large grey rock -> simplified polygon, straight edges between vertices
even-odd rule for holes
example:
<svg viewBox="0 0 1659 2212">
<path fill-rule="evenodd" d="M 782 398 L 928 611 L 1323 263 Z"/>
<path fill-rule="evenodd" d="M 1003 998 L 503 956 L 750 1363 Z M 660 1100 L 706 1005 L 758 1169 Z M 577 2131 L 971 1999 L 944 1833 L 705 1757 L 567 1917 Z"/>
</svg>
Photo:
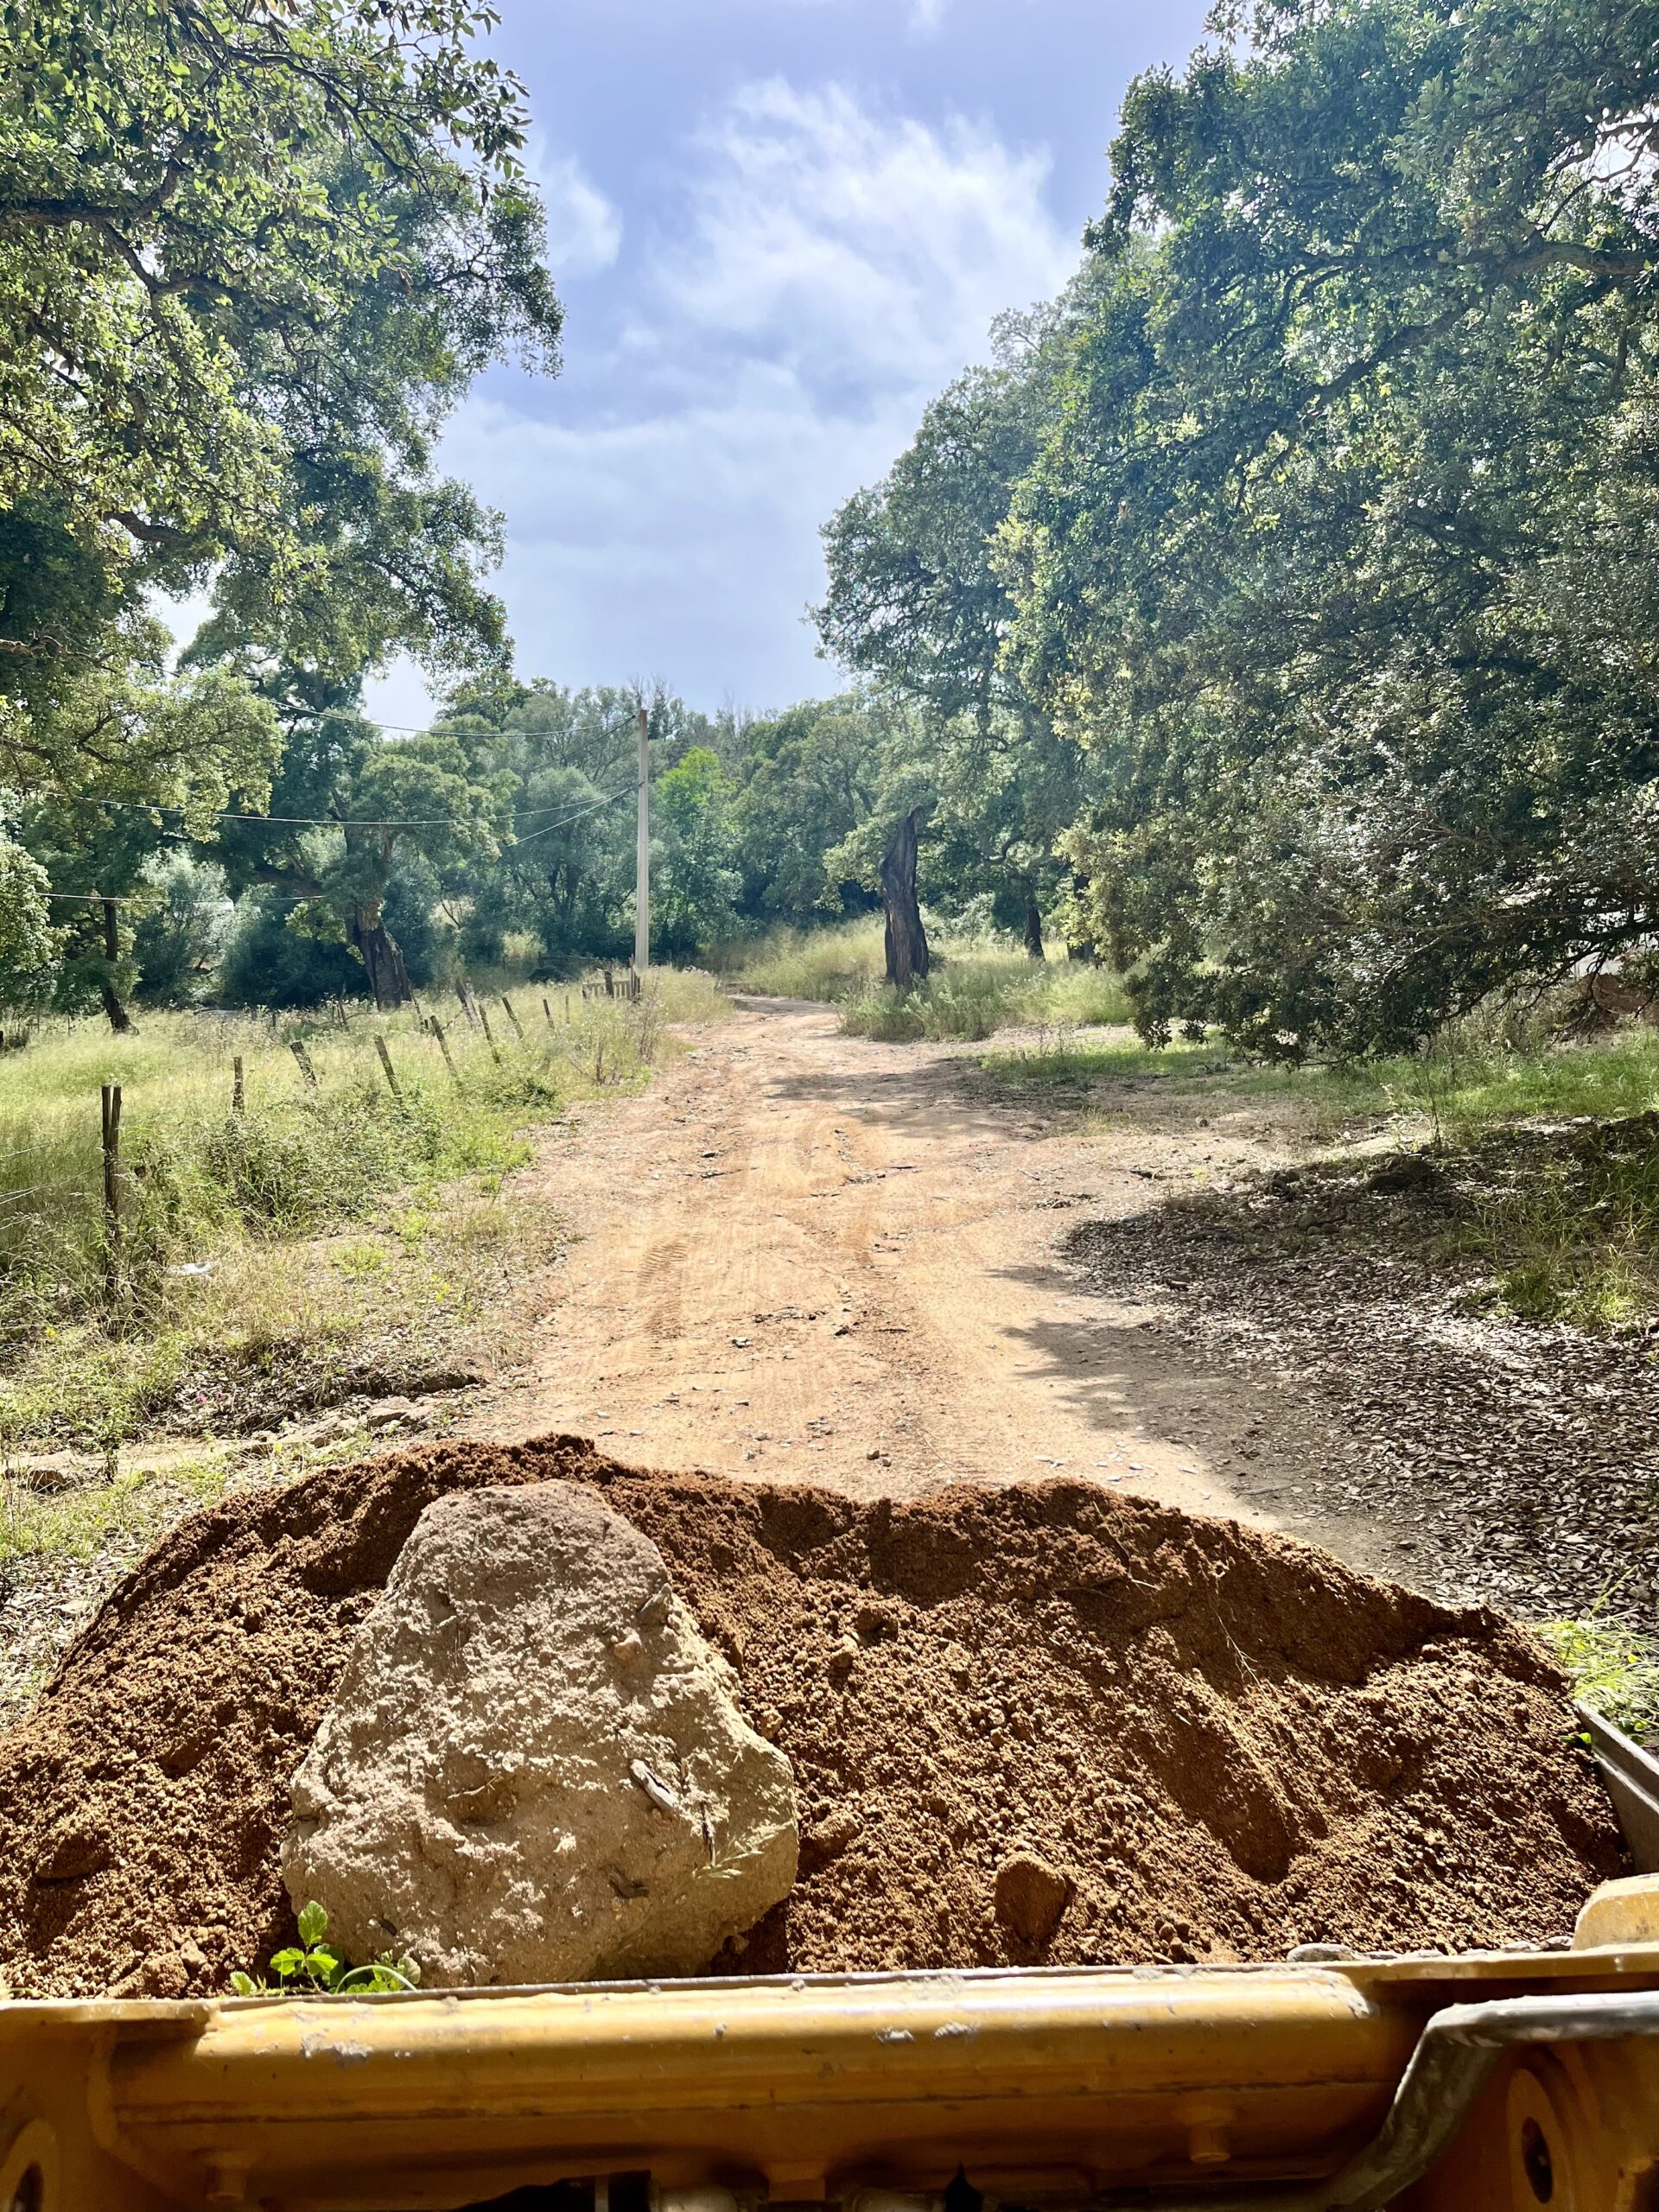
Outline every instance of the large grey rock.
<svg viewBox="0 0 1659 2212">
<path fill-rule="evenodd" d="M 550 1484 L 478 1491 L 439 1500 L 424 1511 L 350 1653 L 335 1701 L 296 1777 L 282 1870 L 296 1909 L 314 1897 L 327 1909 L 329 1939 L 357 1962 L 390 1950 L 415 1957 L 428 1984 L 461 1986 L 693 1973 L 791 1890 L 797 1866 L 796 1797 L 789 1761 L 746 1725 L 734 1700 L 734 1677 L 673 1592 L 657 1547 L 586 1491 Z"/>
</svg>

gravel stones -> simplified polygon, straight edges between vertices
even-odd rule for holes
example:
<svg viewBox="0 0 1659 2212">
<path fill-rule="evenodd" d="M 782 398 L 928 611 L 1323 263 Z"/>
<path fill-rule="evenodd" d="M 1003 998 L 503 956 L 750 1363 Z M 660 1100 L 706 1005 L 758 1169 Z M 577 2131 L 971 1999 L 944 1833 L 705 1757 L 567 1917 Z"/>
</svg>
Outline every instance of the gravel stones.
<svg viewBox="0 0 1659 2212">
<path fill-rule="evenodd" d="M 730 1666 L 703 1640 L 653 1543 L 589 1492 L 554 1482 L 525 1488 L 488 1488 L 437 1501 L 424 1511 L 351 1650 L 337 1696 L 292 1784 L 294 1817 L 283 1852 L 283 1875 L 295 1910 L 314 1897 L 327 1908 L 331 1936 L 358 1961 L 390 1948 L 415 1957 L 428 1984 L 475 1986 L 693 1973 L 789 1892 L 798 1865 L 795 1795 L 788 1760 L 742 1719 Z"/>
<path fill-rule="evenodd" d="M 1659 1589 L 1659 1366 L 1649 1327 L 1594 1335 L 1564 1323 L 1531 1323 L 1491 1309 L 1491 1281 L 1456 1250 L 1452 1230 L 1479 1193 L 1465 1189 L 1467 1162 L 1347 1160 L 1241 1177 L 1235 1187 L 1184 1196 L 1130 1216 L 1078 1224 L 1065 1248 L 1097 1292 L 1130 1313 L 1152 1316 L 1172 1366 L 1228 1380 L 1227 1402 L 1255 1412 L 1230 1447 L 1194 1386 L 1188 1429 L 1235 1491 L 1287 1526 L 1448 1604 L 1486 1603 L 1532 1621 L 1595 1612 L 1653 1629 Z"/>
</svg>

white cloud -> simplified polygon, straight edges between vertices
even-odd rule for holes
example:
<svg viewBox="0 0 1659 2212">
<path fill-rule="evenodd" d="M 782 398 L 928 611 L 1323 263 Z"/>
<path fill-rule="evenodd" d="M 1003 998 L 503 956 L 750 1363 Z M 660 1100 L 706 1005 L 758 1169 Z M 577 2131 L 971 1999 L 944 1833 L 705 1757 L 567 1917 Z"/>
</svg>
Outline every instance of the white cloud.
<svg viewBox="0 0 1659 2212">
<path fill-rule="evenodd" d="M 641 251 L 627 324 L 608 359 L 582 359 L 582 331 L 568 330 L 569 382 L 525 394 L 523 410 L 503 379 L 465 404 L 445 442 L 444 463 L 507 513 L 508 553 L 500 578 L 524 671 L 582 683 L 660 673 L 696 702 L 776 704 L 841 680 L 815 657 L 804 610 L 823 588 L 817 528 L 854 489 L 880 475 L 910 440 L 926 401 L 986 348 L 994 315 L 1054 294 L 1070 274 L 1077 252 L 1045 205 L 1046 155 L 1010 150 L 985 129 L 958 119 L 940 129 L 871 111 L 839 87 L 805 92 L 774 81 L 745 87 L 689 145 L 676 214 Z M 590 251 L 618 251 L 620 230 L 589 220 Z M 379 696 L 406 721 L 406 678 Z M 575 170 L 565 205 L 583 212 L 586 183 Z"/>
<path fill-rule="evenodd" d="M 546 211 L 550 264 L 558 279 L 589 275 L 614 263 L 621 246 L 623 226 L 620 211 L 587 176 L 577 161 L 569 156 L 550 156 L 543 141 L 533 140 L 527 150 L 526 167 L 541 194 Z"/>
<path fill-rule="evenodd" d="M 705 165 L 683 256 L 664 271 L 664 292 L 693 327 L 788 363 L 814 388 L 934 386 L 982 350 L 987 323 L 1000 308 L 1050 295 L 1065 280 L 1076 251 L 1058 232 L 1042 196 L 1050 162 L 1046 153 L 1012 153 L 988 131 L 958 118 L 939 131 L 911 118 L 874 116 L 839 86 L 806 93 L 776 80 L 745 87 L 699 143 Z"/>
<path fill-rule="evenodd" d="M 836 688 L 839 679 L 816 659 L 804 609 L 823 587 L 817 527 L 855 485 L 880 473 L 914 429 L 914 408 L 895 400 L 858 424 L 820 415 L 789 376 L 754 364 L 735 372 L 727 391 L 653 416 L 583 427 L 531 421 L 495 402 L 469 405 L 446 442 L 445 461 L 509 513 L 509 548 L 499 582 L 508 601 L 522 668 L 572 682 L 617 682 L 659 673 L 696 702 L 712 704 L 729 691 L 752 705 L 780 704 L 805 692 Z"/>
</svg>

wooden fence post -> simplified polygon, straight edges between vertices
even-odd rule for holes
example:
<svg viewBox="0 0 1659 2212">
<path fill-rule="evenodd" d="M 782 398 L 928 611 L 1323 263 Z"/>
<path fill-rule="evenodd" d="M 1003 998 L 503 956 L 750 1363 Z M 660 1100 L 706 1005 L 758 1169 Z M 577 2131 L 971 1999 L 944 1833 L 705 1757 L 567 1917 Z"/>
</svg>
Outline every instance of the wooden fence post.
<svg viewBox="0 0 1659 2212">
<path fill-rule="evenodd" d="M 550 1029 L 555 1025 L 548 997 L 543 994 L 542 1000 L 545 1019 Z"/>
<path fill-rule="evenodd" d="M 244 1112 L 245 1102 L 244 1058 L 237 1054 L 233 1058 L 233 1071 L 232 1107 L 234 1113 L 240 1114 Z"/>
<path fill-rule="evenodd" d="M 309 1088 L 315 1090 L 319 1087 L 315 1071 L 303 1042 L 297 1039 L 290 1040 L 290 1049 Z"/>
<path fill-rule="evenodd" d="M 385 1039 L 383 1034 L 377 1033 L 375 1039 L 377 1051 L 391 1096 L 401 1109 L 404 1102 Z"/>
<path fill-rule="evenodd" d="M 486 1008 L 481 1001 L 474 1001 L 477 1017 L 493 1058 L 499 1064 L 500 1054 L 494 1043 L 489 1023 Z"/>
<path fill-rule="evenodd" d="M 464 976 L 457 982 L 457 997 L 464 1015 L 470 1025 L 475 1027 L 480 1027 L 477 1004 Z"/>
<path fill-rule="evenodd" d="M 432 1015 L 429 1021 L 429 1033 L 437 1043 L 448 1070 L 457 1088 L 461 1088 L 461 1079 L 453 1059 L 443 1027 L 437 1016 Z"/>
<path fill-rule="evenodd" d="M 105 1084 L 101 1089 L 101 1134 L 103 1164 L 103 1198 L 105 1234 L 105 1289 L 107 1302 L 112 1310 L 118 1304 L 121 1292 L 121 1226 L 118 1189 L 119 1144 L 122 1094 L 120 1084 Z"/>
<path fill-rule="evenodd" d="M 524 1042 L 524 1033 L 518 1018 L 507 996 L 504 992 L 501 995 L 501 1003 L 519 1040 Z"/>
</svg>

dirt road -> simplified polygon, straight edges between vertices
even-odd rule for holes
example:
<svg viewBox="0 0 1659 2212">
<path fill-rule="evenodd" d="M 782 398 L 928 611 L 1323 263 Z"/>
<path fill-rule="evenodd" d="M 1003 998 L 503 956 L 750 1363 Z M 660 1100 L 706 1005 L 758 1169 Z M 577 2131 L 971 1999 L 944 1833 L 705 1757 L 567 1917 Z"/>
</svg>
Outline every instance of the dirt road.
<svg viewBox="0 0 1659 2212">
<path fill-rule="evenodd" d="M 557 1205 L 576 1230 L 563 1292 L 540 1326 L 534 1370 L 506 1380 L 469 1427 L 499 1438 L 568 1429 L 598 1434 L 630 1459 L 828 1482 L 860 1494 L 901 1495 L 949 1479 L 1006 1480 L 1082 1471 L 1183 1506 L 1261 1519 L 1229 1477 L 1252 1423 L 1248 1407 L 1217 1407 L 1212 1389 L 1160 1356 L 1154 1312 L 1103 1300 L 1058 1254 L 1077 1210 L 1104 1217 L 1143 1208 L 1150 1189 L 1274 1157 L 1270 1131 L 1247 1126 L 1089 1132 L 964 1090 L 964 1047 L 883 1045 L 843 1037 L 824 1007 L 773 1001 L 747 1007 L 664 1070 L 641 1096 L 582 1111 L 524 1193 Z"/>
<path fill-rule="evenodd" d="M 1303 1185 L 1311 1132 L 1290 1101 L 1228 1078 L 1117 1077 L 1065 1101 L 1051 1090 L 1030 1104 L 979 1071 L 983 1047 L 878 1044 L 838 1035 L 836 1014 L 822 1007 L 757 1001 L 664 1068 L 642 1096 L 583 1108 L 523 1182 L 522 1198 L 556 1206 L 576 1233 L 552 1287 L 535 1283 L 534 1354 L 463 1418 L 466 1428 L 502 1440 L 563 1430 L 597 1436 L 632 1462 L 825 1482 L 861 1496 L 906 1495 L 936 1484 L 1083 1475 L 1178 1506 L 1280 1529 L 1446 1601 L 1486 1601 L 1530 1619 L 1604 1611 L 1645 1623 L 1659 1601 L 1659 1366 L 1624 1343 L 1485 1311 L 1470 1268 L 1425 1255 L 1419 1181 L 1392 1175 L 1385 1155 L 1401 1135 L 1384 1116 L 1347 1133 L 1344 1192 Z M 1201 1194 L 1197 1210 L 1158 1201 Z"/>
</svg>

